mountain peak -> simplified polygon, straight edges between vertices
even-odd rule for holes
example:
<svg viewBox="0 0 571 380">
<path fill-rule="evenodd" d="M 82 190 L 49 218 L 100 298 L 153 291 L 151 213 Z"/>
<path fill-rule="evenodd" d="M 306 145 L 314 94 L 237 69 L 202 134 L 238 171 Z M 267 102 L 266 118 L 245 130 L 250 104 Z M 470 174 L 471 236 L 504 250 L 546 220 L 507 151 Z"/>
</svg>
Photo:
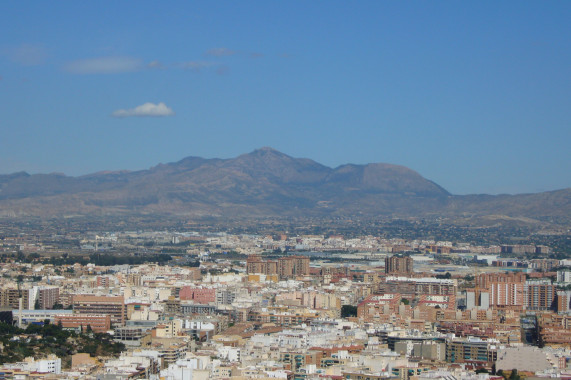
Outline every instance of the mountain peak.
<svg viewBox="0 0 571 380">
<path fill-rule="evenodd" d="M 269 146 L 266 146 L 259 148 L 253 151 L 258 151 L 273 152 L 282 153 L 277 150 Z"/>
<path fill-rule="evenodd" d="M 299 159 L 294 158 L 275 149 L 270 147 L 263 147 L 253 151 L 249 153 L 243 154 L 239 156 L 235 159 L 229 160 L 233 163 L 237 162 L 240 163 L 244 163 L 246 162 L 254 164 L 271 165 L 269 166 L 278 165 L 289 165 L 297 161 Z"/>
<path fill-rule="evenodd" d="M 126 212 L 163 215 L 214 215 L 247 217 L 268 216 L 341 216 L 360 215 L 376 217 L 385 216 L 426 216 L 443 215 L 449 217 L 472 215 L 506 215 L 512 217 L 559 218 L 563 221 L 569 221 L 569 191 L 516 196 L 454 196 L 433 182 L 424 178 L 418 173 L 403 166 L 379 163 L 363 165 L 348 164 L 330 168 L 307 158 L 295 158 L 268 147 L 262 147 L 249 153 L 228 159 L 189 157 L 173 163 L 158 165 L 150 169 L 133 172 L 100 173 L 81 177 L 69 177 L 54 175 L 32 175 L 21 173 L 0 176 L 0 216 L 7 210 L 21 210 L 30 215 L 49 216 L 71 214 L 93 215 L 93 210 L 121 215 Z"/>
<path fill-rule="evenodd" d="M 267 146 L 253 150 L 249 155 L 262 156 L 267 155 L 271 155 L 285 157 L 291 157 L 271 147 Z"/>
</svg>

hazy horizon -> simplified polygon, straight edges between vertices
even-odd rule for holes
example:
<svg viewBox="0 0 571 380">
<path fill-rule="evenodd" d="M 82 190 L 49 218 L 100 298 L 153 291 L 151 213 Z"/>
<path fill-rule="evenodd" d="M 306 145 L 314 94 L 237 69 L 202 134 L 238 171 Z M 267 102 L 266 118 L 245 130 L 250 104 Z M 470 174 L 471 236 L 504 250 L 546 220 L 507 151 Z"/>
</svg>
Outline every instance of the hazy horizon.
<svg viewBox="0 0 571 380">
<path fill-rule="evenodd" d="M 380 162 L 406 166 L 455 194 L 530 193 L 568 188 L 571 184 L 571 33 L 571 2 L 419 2 L 389 3 L 366 1 L 357 3 L 323 2 L 161 3 L 82 3 L 63 1 L 55 3 L 7 3 L 0 17 L 5 32 L 0 35 L 0 173 L 18 172 L 41 173 L 57 172 L 75 176 L 110 170 L 140 170 L 186 157 L 231 158 L 267 145 L 291 156 L 309 158 L 331 168 L 348 163 L 362 164 Z"/>
<path fill-rule="evenodd" d="M 147 170 L 155 166 L 162 164 L 170 164 L 175 163 L 188 157 L 197 157 L 199 156 L 190 156 L 182 157 L 178 160 L 166 162 L 158 162 L 154 165 L 147 167 L 131 169 L 126 168 L 108 169 L 104 169 L 86 173 L 77 173 L 73 174 L 61 172 L 29 172 L 25 170 L 19 171 L 20 172 L 25 172 L 32 175 L 37 174 L 43 174 L 64 175 L 74 177 L 78 177 L 101 173 L 126 172 L 131 172 Z M 524 194 L 526 193 L 511 193 L 507 192 L 487 193 L 468 192 L 466 193 L 456 193 L 451 191 L 441 184 L 426 177 L 424 175 L 413 168 L 408 168 L 419 173 L 420 175 L 442 187 L 454 195 L 472 195 L 481 194 L 496 195 L 507 194 L 509 195 Z M 340 166 L 351 164 L 360 165 L 373 164 L 371 163 L 361 163 L 348 162 L 335 166 L 330 166 L 314 160 L 310 157 L 292 157 L 294 158 L 309 159 L 334 169 Z M 241 155 L 231 157 L 200 157 L 207 159 L 232 159 Z M 563 187 L 565 188 L 541 190 L 536 192 L 564 190 L 570 187 Z M 383 162 L 383 164 L 390 164 L 400 166 L 398 163 Z M 11 172 L 13 173 L 0 173 L 0 175 L 13 174 L 18 172 Z M 255 149 L 269 148 L 276 149 L 272 147 L 262 147 Z M 241 154 L 247 154 L 252 152 L 245 152 Z M 292 156 L 284 152 L 280 152 L 290 156 Z M 531 194 L 535 192 L 527 192 Z"/>
</svg>

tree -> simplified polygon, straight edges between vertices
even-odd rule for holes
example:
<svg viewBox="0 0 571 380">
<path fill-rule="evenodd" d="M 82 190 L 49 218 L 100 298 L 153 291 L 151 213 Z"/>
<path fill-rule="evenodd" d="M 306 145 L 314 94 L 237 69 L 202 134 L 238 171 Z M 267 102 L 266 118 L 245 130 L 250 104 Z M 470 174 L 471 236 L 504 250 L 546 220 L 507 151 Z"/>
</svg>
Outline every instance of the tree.
<svg viewBox="0 0 571 380">
<path fill-rule="evenodd" d="M 402 298 L 401 301 L 401 303 L 405 305 L 409 305 L 410 303 L 411 302 L 407 299 L 405 298 Z"/>
<path fill-rule="evenodd" d="M 357 307 L 352 305 L 342 305 L 341 312 L 341 317 L 343 318 L 352 317 L 356 317 L 357 315 Z"/>
<path fill-rule="evenodd" d="M 519 374 L 518 373 L 517 369 L 512 369 L 511 373 L 508 379 L 511 380 L 520 380 L 521 378 Z"/>
</svg>

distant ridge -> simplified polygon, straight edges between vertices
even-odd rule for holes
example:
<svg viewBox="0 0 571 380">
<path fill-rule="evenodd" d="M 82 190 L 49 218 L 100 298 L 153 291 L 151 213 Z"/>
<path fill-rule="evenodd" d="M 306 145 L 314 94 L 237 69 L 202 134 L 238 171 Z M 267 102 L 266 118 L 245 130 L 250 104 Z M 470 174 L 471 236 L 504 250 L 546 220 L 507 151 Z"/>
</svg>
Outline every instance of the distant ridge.
<svg viewBox="0 0 571 380">
<path fill-rule="evenodd" d="M 453 195 L 437 184 L 404 166 L 382 163 L 373 163 L 364 165 L 346 164 L 333 169 L 307 158 L 294 158 L 269 147 L 264 147 L 231 159 L 206 159 L 198 157 L 187 157 L 177 162 L 157 165 L 147 170 L 133 171 L 105 171 L 77 177 L 72 177 L 59 174 L 29 174 L 22 172 L 0 176 L 0 216 L 55 216 L 69 214 L 89 215 L 96 214 L 154 214 L 193 217 L 209 216 L 251 218 L 285 216 L 304 216 L 327 217 L 360 215 L 369 217 L 384 216 L 407 217 L 411 216 L 460 218 L 483 217 L 490 219 L 519 218 L 538 223 L 567 223 L 571 214 L 571 189 L 534 194 L 513 195 Z"/>
</svg>

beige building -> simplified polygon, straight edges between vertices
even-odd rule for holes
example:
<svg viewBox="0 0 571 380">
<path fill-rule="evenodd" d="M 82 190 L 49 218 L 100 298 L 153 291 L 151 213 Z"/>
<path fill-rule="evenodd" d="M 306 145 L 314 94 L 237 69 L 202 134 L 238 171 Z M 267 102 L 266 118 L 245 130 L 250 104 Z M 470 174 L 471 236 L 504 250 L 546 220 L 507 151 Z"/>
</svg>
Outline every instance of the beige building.
<svg viewBox="0 0 571 380">
<path fill-rule="evenodd" d="M 111 315 L 73 314 L 71 315 L 55 315 L 55 324 L 61 324 L 62 328 L 79 329 L 85 331 L 89 326 L 94 332 L 99 333 L 104 333 L 110 330 L 111 326 Z"/>
<path fill-rule="evenodd" d="M 123 326 L 127 317 L 127 309 L 125 305 L 123 296 L 107 296 L 85 295 L 73 295 L 73 309 L 76 313 L 83 314 L 99 314 L 110 315 L 112 324 L 114 327 L 119 326 Z"/>
</svg>

